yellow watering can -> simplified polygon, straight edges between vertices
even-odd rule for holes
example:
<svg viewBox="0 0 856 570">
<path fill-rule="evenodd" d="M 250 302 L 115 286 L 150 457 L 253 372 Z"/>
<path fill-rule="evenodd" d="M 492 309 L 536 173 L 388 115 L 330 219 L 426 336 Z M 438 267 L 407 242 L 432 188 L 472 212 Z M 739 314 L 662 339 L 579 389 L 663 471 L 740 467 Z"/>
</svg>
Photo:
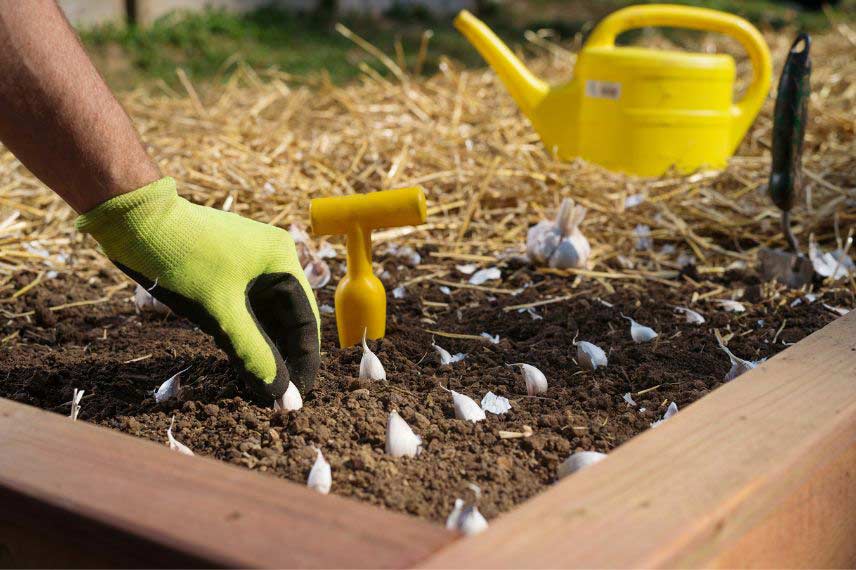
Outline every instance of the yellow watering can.
<svg viewBox="0 0 856 570">
<path fill-rule="evenodd" d="M 533 75 L 485 24 L 465 10 L 455 18 L 455 25 L 495 70 L 524 114 L 529 118 L 547 148 L 561 158 L 568 160 L 579 156 L 613 170 L 645 176 L 659 176 L 672 167 L 686 173 L 704 166 L 718 168 L 725 166 L 757 114 L 769 91 L 772 71 L 769 49 L 757 29 L 742 18 L 716 10 L 664 4 L 631 6 L 609 15 L 593 30 L 577 58 L 573 80 L 563 85 L 551 86 Z M 615 46 L 615 37 L 627 30 L 651 26 L 663 26 L 720 32 L 736 38 L 748 53 L 753 67 L 753 80 L 740 101 L 733 102 L 735 63 L 729 55 L 692 53 Z"/>
</svg>

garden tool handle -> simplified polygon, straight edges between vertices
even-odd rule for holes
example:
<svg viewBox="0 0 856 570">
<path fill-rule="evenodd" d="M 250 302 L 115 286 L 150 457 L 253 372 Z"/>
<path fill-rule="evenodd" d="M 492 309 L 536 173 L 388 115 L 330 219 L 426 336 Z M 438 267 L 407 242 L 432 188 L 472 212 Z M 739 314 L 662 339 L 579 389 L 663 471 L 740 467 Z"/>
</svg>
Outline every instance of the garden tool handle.
<svg viewBox="0 0 856 570">
<path fill-rule="evenodd" d="M 643 27 L 671 27 L 718 32 L 735 38 L 747 52 L 753 67 L 753 78 L 742 99 L 731 106 L 734 125 L 731 136 L 732 150 L 738 145 L 751 124 L 769 92 L 772 73 L 771 55 L 766 43 L 758 30 L 745 19 L 725 12 L 704 8 L 663 4 L 633 6 L 616 11 L 604 19 L 591 34 L 584 47 L 614 47 L 616 37 L 626 31 Z"/>
</svg>

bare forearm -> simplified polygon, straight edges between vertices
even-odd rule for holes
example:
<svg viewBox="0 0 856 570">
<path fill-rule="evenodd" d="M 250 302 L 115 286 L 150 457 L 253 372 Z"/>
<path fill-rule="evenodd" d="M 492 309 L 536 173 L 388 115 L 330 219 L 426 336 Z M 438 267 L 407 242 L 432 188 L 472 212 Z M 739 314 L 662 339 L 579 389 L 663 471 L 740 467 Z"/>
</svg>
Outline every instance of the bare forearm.
<svg viewBox="0 0 856 570">
<path fill-rule="evenodd" d="M 60 195 L 78 212 L 84 212 L 112 197 L 136 189 L 161 177 L 159 170 L 147 154 L 131 122 L 87 56 L 76 36 L 53 0 L 28 0 L 24 2 L 0 0 L 0 140 L 41 180 Z"/>
</svg>

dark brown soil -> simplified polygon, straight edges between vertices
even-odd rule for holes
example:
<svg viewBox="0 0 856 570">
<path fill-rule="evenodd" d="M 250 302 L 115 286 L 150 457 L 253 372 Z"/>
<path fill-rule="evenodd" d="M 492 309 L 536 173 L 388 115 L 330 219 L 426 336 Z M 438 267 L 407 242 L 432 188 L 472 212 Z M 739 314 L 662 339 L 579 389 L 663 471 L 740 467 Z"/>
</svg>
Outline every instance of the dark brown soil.
<svg viewBox="0 0 856 570">
<path fill-rule="evenodd" d="M 357 379 L 360 350 L 337 348 L 334 317 L 325 315 L 322 371 L 315 391 L 306 397 L 304 410 L 286 414 L 245 402 L 222 353 L 189 322 L 169 316 L 135 315 L 130 287 L 117 291 L 109 301 L 54 311 L 48 309 L 68 302 L 99 298 L 121 278 L 107 270 L 88 282 L 62 275 L 5 304 L 0 335 L 0 395 L 67 415 L 73 387 L 86 389 L 80 418 L 165 444 L 170 416 L 176 415 L 176 437 L 196 452 L 303 483 L 315 457 L 311 446 L 321 447 L 333 468 L 333 492 L 438 521 L 447 515 L 455 498 L 466 494 L 466 482 L 475 482 L 484 490 L 480 508 L 489 518 L 507 510 L 554 482 L 557 465 L 574 450 L 611 450 L 649 427 L 673 400 L 681 409 L 719 385 L 730 363 L 717 347 L 712 330 L 735 334 L 728 345 L 742 358 L 770 357 L 835 318 L 822 304 L 853 306 L 853 299 L 844 293 L 820 295 L 816 302 L 789 306 L 798 293 L 779 294 L 738 273 L 718 280 L 730 291 L 745 290 L 746 313 L 726 313 L 705 299 L 693 306 L 709 319 L 703 326 L 688 325 L 672 306 L 687 304 L 696 288 L 686 279 L 672 284 L 613 282 L 615 292 L 598 294 L 571 288 L 572 278 L 536 274 L 527 268 L 510 266 L 503 269 L 504 279 L 485 284 L 504 289 L 528 286 L 518 295 L 457 288 L 448 296 L 429 280 L 409 287 L 406 299 L 390 299 L 388 337 L 371 345 L 386 367 L 389 383 L 362 382 Z M 512 412 L 477 424 L 455 420 L 451 400 L 440 384 L 480 400 L 489 389 L 512 400 Z M 420 457 L 393 459 L 383 454 L 387 413 L 396 408 L 425 442 Z M 440 368 L 426 329 L 468 334 L 487 332 L 502 337 L 499 343 L 436 337 L 437 343 L 452 352 L 468 353 L 465 361 Z M 594 373 L 581 371 L 575 362 L 572 340 L 576 334 L 608 350 L 609 367 Z M 505 364 L 524 361 L 540 368 L 551 382 L 544 397 L 528 398 L 520 374 Z M 158 406 L 151 393 L 167 377 L 189 366 L 179 400 Z M 656 329 L 660 336 L 654 343 L 634 345 L 621 311 Z M 535 309 L 542 320 L 501 308 L 576 292 L 575 298 Z M 535 431 L 531 438 L 500 440 L 498 430 L 521 431 L 526 424 Z M 389 271 L 401 280 L 421 274 L 387 261 Z M 332 303 L 332 285 L 320 292 L 321 303 Z M 23 273 L 13 282 L 16 290 L 34 277 Z M 447 279 L 464 283 L 467 278 L 452 269 Z M 639 407 L 630 407 L 621 396 L 632 392 Z"/>
</svg>

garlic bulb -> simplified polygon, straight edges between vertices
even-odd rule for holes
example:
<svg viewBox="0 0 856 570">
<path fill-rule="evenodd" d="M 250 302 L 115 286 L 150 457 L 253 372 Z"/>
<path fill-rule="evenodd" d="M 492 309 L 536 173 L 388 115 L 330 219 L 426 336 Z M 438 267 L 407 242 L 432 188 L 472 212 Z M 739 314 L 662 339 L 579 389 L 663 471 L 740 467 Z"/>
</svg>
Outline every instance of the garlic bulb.
<svg viewBox="0 0 856 570">
<path fill-rule="evenodd" d="M 678 407 L 676 402 L 671 402 L 666 411 L 661 419 L 651 423 L 651 427 L 654 428 L 658 426 L 673 416 L 678 412 Z"/>
<path fill-rule="evenodd" d="M 490 412 L 496 415 L 501 415 L 507 412 L 511 409 L 511 405 L 508 399 L 504 397 L 496 395 L 490 390 L 484 397 L 481 402 L 481 408 L 486 412 Z"/>
<path fill-rule="evenodd" d="M 748 361 L 735 356 L 727 347 L 720 343 L 720 348 L 727 354 L 731 362 L 731 368 L 724 378 L 724 381 L 729 381 L 736 378 L 745 372 L 753 369 L 765 361 L 766 358 L 756 361 Z"/>
<path fill-rule="evenodd" d="M 151 295 L 147 290 L 138 284 L 136 287 L 134 295 L 134 304 L 137 312 L 152 312 L 158 314 L 168 314 L 170 309 Z"/>
<path fill-rule="evenodd" d="M 515 363 L 508 366 L 519 366 L 527 389 L 527 395 L 532 396 L 548 391 L 548 383 L 544 374 L 537 368 L 531 365 L 523 363 Z"/>
<path fill-rule="evenodd" d="M 316 458 L 308 476 L 307 483 L 308 487 L 322 494 L 328 494 L 332 485 L 331 466 L 325 459 L 320 449 L 316 449 Z"/>
<path fill-rule="evenodd" d="M 282 396 L 274 401 L 274 410 L 295 411 L 300 409 L 303 407 L 303 403 L 301 395 L 297 387 L 291 382 L 289 382 L 288 388 Z"/>
<path fill-rule="evenodd" d="M 458 353 L 453 356 L 449 352 L 433 342 L 432 339 L 432 346 L 437 353 L 439 358 L 440 364 L 444 366 L 448 365 L 464 360 L 466 357 L 466 355 L 462 353 Z"/>
<path fill-rule="evenodd" d="M 486 419 L 485 411 L 472 399 L 465 395 L 441 386 L 442 389 L 452 394 L 454 408 L 456 419 L 476 422 L 481 421 Z"/>
<path fill-rule="evenodd" d="M 174 375 L 162 383 L 158 389 L 154 390 L 154 397 L 157 403 L 161 403 L 177 396 L 180 388 L 180 375 L 188 370 L 191 367 L 187 367 Z"/>
<path fill-rule="evenodd" d="M 366 341 L 366 329 L 362 339 L 362 347 L 363 351 L 360 365 L 359 378 L 373 380 L 386 380 L 386 373 L 379 359 L 368 347 Z"/>
<path fill-rule="evenodd" d="M 599 367 L 606 367 L 608 363 L 606 353 L 599 347 L 586 341 L 573 342 L 577 349 L 576 355 L 578 364 L 583 368 L 590 371 L 594 371 Z"/>
<path fill-rule="evenodd" d="M 411 428 L 406 422 L 395 410 L 389 413 L 387 426 L 386 453 L 394 457 L 415 457 L 421 452 L 421 438 L 413 432 Z"/>
<path fill-rule="evenodd" d="M 651 341 L 659 335 L 651 328 L 640 324 L 633 319 L 622 314 L 621 316 L 629 321 L 630 321 L 630 331 L 631 337 L 635 343 L 642 343 Z"/>
<path fill-rule="evenodd" d="M 603 453 L 592 451 L 582 451 L 573 453 L 563 462 L 559 466 L 557 472 L 559 480 L 578 471 L 605 459 L 607 455 Z"/>
<path fill-rule="evenodd" d="M 72 421 L 76 421 L 78 417 L 81 408 L 80 403 L 83 397 L 85 390 L 79 390 L 75 388 L 73 391 L 73 395 L 71 403 L 71 411 L 69 416 Z"/>
<path fill-rule="evenodd" d="M 565 198 L 562 202 L 555 222 L 543 221 L 530 228 L 527 235 L 527 255 L 532 262 L 537 265 L 548 265 L 556 269 L 579 268 L 585 267 L 591 252 L 590 244 L 579 228 L 586 214 L 586 209 L 580 206 L 576 206 L 571 198 Z"/>
<path fill-rule="evenodd" d="M 170 426 L 167 431 L 167 435 L 170 449 L 185 455 L 192 456 L 195 454 L 187 446 L 179 442 L 175 439 L 173 435 L 172 430 L 174 426 L 174 415 L 171 420 Z"/>
<path fill-rule="evenodd" d="M 699 313 L 693 310 L 686 307 L 675 307 L 675 312 L 684 313 L 687 324 L 702 324 L 706 322 L 704 317 Z"/>
</svg>

